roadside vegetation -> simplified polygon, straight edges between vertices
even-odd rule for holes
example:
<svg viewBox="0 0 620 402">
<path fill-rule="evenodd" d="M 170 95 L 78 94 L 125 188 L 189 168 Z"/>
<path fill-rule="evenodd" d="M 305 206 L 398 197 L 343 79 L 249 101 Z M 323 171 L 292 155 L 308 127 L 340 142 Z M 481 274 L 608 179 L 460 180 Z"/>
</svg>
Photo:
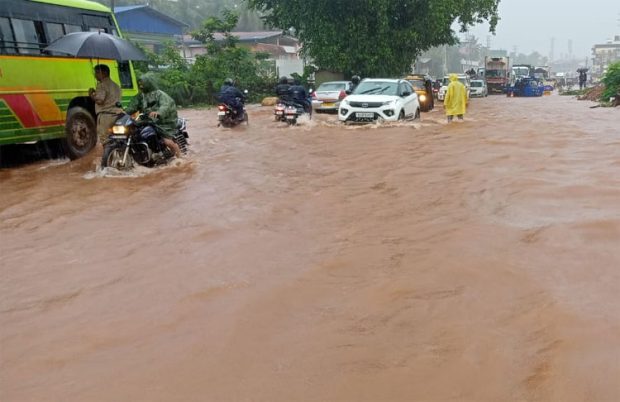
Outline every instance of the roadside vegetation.
<svg viewBox="0 0 620 402">
<path fill-rule="evenodd" d="M 172 96 L 179 106 L 185 106 L 216 103 L 216 97 L 225 79 L 229 77 L 234 79 L 239 83 L 240 89 L 248 89 L 251 101 L 256 101 L 272 93 L 276 80 L 273 62 L 268 60 L 269 55 L 264 53 L 253 53 L 248 49 L 238 46 L 238 40 L 231 32 L 238 22 L 238 15 L 226 9 L 222 18 L 208 17 L 200 28 L 192 32 L 192 37 L 205 44 L 207 54 L 197 56 L 195 62 L 191 64 L 181 56 L 173 43 L 169 42 L 165 47 L 164 51 L 158 54 L 143 49 L 149 58 L 148 62 L 135 63 L 139 74 L 149 71 L 155 74 L 159 87 Z M 215 41 L 215 32 L 224 33 L 224 41 Z"/>
<path fill-rule="evenodd" d="M 564 91 L 560 93 L 561 95 L 576 96 L 580 100 L 598 101 L 601 106 L 618 106 L 620 103 L 620 62 L 617 62 L 610 65 L 605 75 L 602 79 L 600 83 L 592 87 L 581 90 L 577 89 L 576 90 Z"/>
</svg>

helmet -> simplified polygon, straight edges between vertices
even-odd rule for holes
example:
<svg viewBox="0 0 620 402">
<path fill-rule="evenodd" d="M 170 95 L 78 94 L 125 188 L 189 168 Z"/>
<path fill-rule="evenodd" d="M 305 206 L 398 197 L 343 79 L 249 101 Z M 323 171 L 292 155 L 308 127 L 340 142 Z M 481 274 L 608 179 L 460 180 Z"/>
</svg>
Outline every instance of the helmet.
<svg viewBox="0 0 620 402">
<path fill-rule="evenodd" d="M 226 78 L 224 81 L 224 85 L 227 86 L 234 86 L 234 80 L 231 78 Z"/>
<path fill-rule="evenodd" d="M 279 81 L 280 84 L 287 84 L 288 82 L 288 81 L 287 77 L 283 76 L 282 76 Z"/>
<path fill-rule="evenodd" d="M 351 79 L 351 80 L 355 85 L 359 84 L 360 80 L 361 80 L 359 76 L 358 75 L 354 75 Z"/>
</svg>

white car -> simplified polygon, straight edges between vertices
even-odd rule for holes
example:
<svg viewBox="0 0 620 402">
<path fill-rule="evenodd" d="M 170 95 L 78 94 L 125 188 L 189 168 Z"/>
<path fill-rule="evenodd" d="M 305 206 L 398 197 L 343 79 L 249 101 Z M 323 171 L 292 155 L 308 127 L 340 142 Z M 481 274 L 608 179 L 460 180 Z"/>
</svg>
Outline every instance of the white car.
<svg viewBox="0 0 620 402">
<path fill-rule="evenodd" d="M 486 83 L 484 80 L 471 80 L 470 96 L 473 97 L 484 97 L 488 96 L 488 91 Z"/>
<path fill-rule="evenodd" d="M 444 76 L 443 81 L 442 79 L 442 84 L 438 92 L 438 100 L 444 101 L 446 91 L 449 84 L 450 83 L 449 76 Z M 467 99 L 471 98 L 470 97 L 470 77 L 465 74 L 458 74 L 458 80 L 466 86 L 467 92 Z"/>
<path fill-rule="evenodd" d="M 402 79 L 363 79 L 353 93 L 341 101 L 338 114 L 339 120 L 346 123 L 351 122 L 372 122 L 377 120 L 392 121 L 408 118 L 420 118 L 420 108 L 418 96 L 410 83 Z"/>
</svg>

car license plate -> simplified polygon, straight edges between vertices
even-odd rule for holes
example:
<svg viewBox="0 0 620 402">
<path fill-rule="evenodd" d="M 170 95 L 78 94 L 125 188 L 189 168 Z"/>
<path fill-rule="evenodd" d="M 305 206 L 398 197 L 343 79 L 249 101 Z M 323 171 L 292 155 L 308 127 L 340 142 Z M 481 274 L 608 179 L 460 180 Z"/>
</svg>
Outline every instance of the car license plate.
<svg viewBox="0 0 620 402">
<path fill-rule="evenodd" d="M 286 118 L 291 120 L 296 118 L 296 115 L 292 114 L 288 114 L 290 115 L 286 115 Z"/>
<path fill-rule="evenodd" d="M 278 115 L 282 115 L 283 113 L 283 111 L 276 111 L 275 114 Z"/>
<path fill-rule="evenodd" d="M 357 118 L 374 118 L 374 113 L 362 112 L 357 112 L 356 115 Z"/>
<path fill-rule="evenodd" d="M 334 107 L 335 105 L 335 103 L 326 102 L 321 105 L 324 107 Z"/>
</svg>

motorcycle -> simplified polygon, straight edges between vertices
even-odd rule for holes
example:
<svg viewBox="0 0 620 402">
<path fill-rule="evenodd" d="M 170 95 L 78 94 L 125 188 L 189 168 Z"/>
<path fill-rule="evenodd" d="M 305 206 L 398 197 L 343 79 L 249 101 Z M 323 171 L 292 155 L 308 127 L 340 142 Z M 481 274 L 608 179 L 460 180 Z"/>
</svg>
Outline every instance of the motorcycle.
<svg viewBox="0 0 620 402">
<path fill-rule="evenodd" d="M 165 164 L 174 156 L 174 152 L 167 147 L 154 121 L 146 113 L 138 114 L 135 118 L 127 114 L 122 114 L 117 120 L 112 128 L 108 140 L 104 145 L 101 167 L 112 167 L 120 170 L 133 168 L 134 163 L 142 166 L 149 167 Z M 188 136 L 186 124 L 186 119 L 178 117 L 174 139 L 183 154 L 187 154 L 188 142 Z"/>
<path fill-rule="evenodd" d="M 280 98 L 276 103 L 274 109 L 274 115 L 275 121 L 279 122 L 277 121 L 285 122 L 286 120 L 285 114 L 286 104 L 284 100 Z"/>
<path fill-rule="evenodd" d="M 284 113 L 284 120 L 287 124 L 292 125 L 296 125 L 299 118 L 305 113 L 306 113 L 305 106 L 299 103 L 290 101 L 285 104 Z M 311 119 L 311 112 L 310 114 L 309 114 Z"/>
<path fill-rule="evenodd" d="M 238 98 L 237 99 L 238 102 L 243 102 L 243 116 L 239 116 L 235 109 L 232 106 L 225 103 L 220 103 L 218 106 L 218 127 L 223 126 L 229 128 L 234 127 L 243 122 L 249 125 L 248 115 L 245 108 L 245 96 L 244 99 Z M 248 91 L 244 89 L 244 94 L 247 95 Z"/>
</svg>

